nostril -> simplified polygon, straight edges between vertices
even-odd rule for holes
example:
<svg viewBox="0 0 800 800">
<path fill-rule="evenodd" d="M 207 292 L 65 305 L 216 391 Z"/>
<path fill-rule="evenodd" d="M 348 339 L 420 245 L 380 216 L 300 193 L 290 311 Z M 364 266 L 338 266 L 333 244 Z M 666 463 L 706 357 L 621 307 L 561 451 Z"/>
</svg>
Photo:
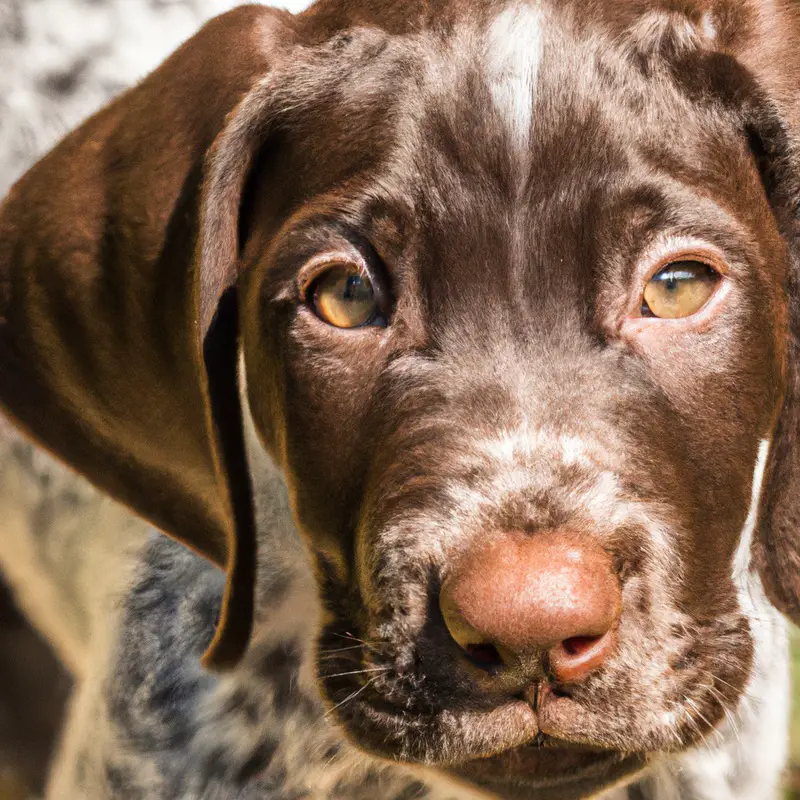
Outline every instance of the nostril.
<svg viewBox="0 0 800 800">
<path fill-rule="evenodd" d="M 478 667 L 487 671 L 496 671 L 504 666 L 504 662 L 499 652 L 495 646 L 490 643 L 480 643 L 476 644 L 467 644 L 464 650 L 471 661 Z"/>
<path fill-rule="evenodd" d="M 602 639 L 604 635 L 598 636 L 578 636 L 567 639 L 562 642 L 562 648 L 568 656 L 575 657 L 581 657 L 594 648 L 595 645 Z"/>
<path fill-rule="evenodd" d="M 550 666 L 557 680 L 563 683 L 570 683 L 582 680 L 603 665 L 613 650 L 615 637 L 612 630 L 598 636 L 584 636 L 570 637 L 564 640 L 549 652 L 549 658 Z"/>
</svg>

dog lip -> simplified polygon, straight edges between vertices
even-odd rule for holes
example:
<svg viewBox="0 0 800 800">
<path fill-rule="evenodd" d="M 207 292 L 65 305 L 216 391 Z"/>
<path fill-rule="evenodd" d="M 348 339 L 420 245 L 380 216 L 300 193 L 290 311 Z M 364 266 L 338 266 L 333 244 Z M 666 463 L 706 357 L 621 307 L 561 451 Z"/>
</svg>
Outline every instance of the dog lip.
<svg viewBox="0 0 800 800">
<path fill-rule="evenodd" d="M 583 739 L 578 730 L 565 729 L 548 718 L 544 707 L 561 706 L 570 695 L 568 687 L 543 682 L 533 696 L 526 691 L 489 711 L 455 712 L 442 709 L 445 717 L 456 723 L 456 727 L 483 728 L 485 737 L 477 752 L 465 753 L 459 758 L 441 759 L 441 755 L 427 750 L 424 756 L 420 753 L 404 753 L 401 760 L 419 761 L 447 769 L 489 770 L 493 775 L 495 762 L 516 773 L 544 780 L 555 780 L 559 770 L 573 771 L 585 778 L 591 776 L 595 770 L 623 760 L 634 752 L 635 748 L 622 749 Z M 398 721 L 409 722 L 415 715 L 410 709 L 368 684 L 362 695 L 336 709 L 337 715 L 358 742 L 362 723 L 367 719 L 380 728 L 394 728 Z M 507 726 L 517 716 L 517 732 L 509 736 Z M 446 732 L 439 729 L 437 735 L 458 736 L 453 728 Z M 526 722 L 520 724 L 519 715 L 523 708 Z M 330 676 L 320 675 L 324 683 L 331 683 Z M 371 750 L 367 743 L 371 737 L 361 743 Z M 506 728 L 506 734 L 500 734 L 500 728 Z"/>
<path fill-rule="evenodd" d="M 567 751 L 585 756 L 600 755 L 606 756 L 613 755 L 622 755 L 621 751 L 562 738 L 558 736 L 546 733 L 540 730 L 536 736 L 525 744 L 510 747 L 502 752 L 492 755 L 468 760 L 473 763 L 494 758 L 499 758 L 520 751 L 532 751 L 538 753 L 546 751 Z"/>
<path fill-rule="evenodd" d="M 612 765 L 636 756 L 626 752 L 596 748 L 547 737 L 541 744 L 536 744 L 536 740 L 522 746 L 514 747 L 495 755 L 471 760 L 456 768 L 475 779 L 507 778 L 511 775 L 518 775 L 539 786 L 558 785 L 602 775 Z"/>
<path fill-rule="evenodd" d="M 492 772 L 495 762 L 525 774 L 530 772 L 554 778 L 560 768 L 573 770 L 583 773 L 597 766 L 620 760 L 628 753 L 619 750 L 564 738 L 556 733 L 546 733 L 540 729 L 538 715 L 528 703 L 513 701 L 488 713 L 477 712 L 484 724 L 499 723 L 505 716 L 520 712 L 523 707 L 527 709 L 527 738 L 522 728 L 517 731 L 516 741 L 499 742 L 495 737 L 489 737 L 495 744 L 487 743 L 487 749 L 483 754 L 470 755 L 466 753 L 462 759 L 451 762 L 451 768 L 481 769 L 487 764 Z M 399 714 L 407 718 L 405 711 L 387 700 L 374 697 L 358 701 L 352 706 L 351 712 L 361 707 L 361 713 L 366 712 L 372 719 L 396 720 Z M 472 718 L 473 725 L 481 720 Z"/>
<path fill-rule="evenodd" d="M 539 728 L 536 714 L 528 704 L 520 701 L 512 701 L 490 710 L 454 711 L 445 710 L 435 715 L 410 715 L 408 711 L 386 700 L 356 698 L 352 703 L 342 707 L 343 713 L 339 715 L 339 721 L 349 727 L 355 740 L 370 750 L 369 741 L 382 740 L 384 749 L 387 741 L 379 732 L 396 731 L 398 721 L 414 728 L 416 734 L 406 747 L 400 746 L 397 752 L 383 754 L 402 761 L 422 763 L 450 768 L 481 758 L 488 758 L 525 745 L 536 738 Z M 433 741 L 450 741 L 455 748 L 463 739 L 465 729 L 479 733 L 470 740 L 470 751 L 455 755 L 450 747 L 441 751 L 437 748 L 429 749 L 426 743 Z M 367 729 L 371 729 L 373 736 L 363 737 Z"/>
</svg>

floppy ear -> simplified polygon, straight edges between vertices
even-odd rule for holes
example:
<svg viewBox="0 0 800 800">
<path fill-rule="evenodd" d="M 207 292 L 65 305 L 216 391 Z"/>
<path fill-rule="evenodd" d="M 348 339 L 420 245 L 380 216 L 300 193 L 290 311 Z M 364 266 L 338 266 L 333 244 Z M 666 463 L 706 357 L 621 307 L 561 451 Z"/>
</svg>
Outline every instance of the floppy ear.
<svg viewBox="0 0 800 800">
<path fill-rule="evenodd" d="M 787 246 L 789 269 L 785 288 L 787 305 L 787 332 L 785 374 L 786 388 L 776 425 L 766 468 L 756 535 L 753 545 L 753 565 L 758 571 L 770 601 L 794 622 L 800 625 L 800 98 L 796 90 L 789 95 L 791 105 L 776 98 L 767 80 L 747 75 L 742 82 L 743 90 L 738 98 L 743 104 L 743 133 L 747 136 L 778 226 Z M 771 83 L 781 84 L 781 75 Z M 794 54 L 786 62 L 797 61 Z"/>
<path fill-rule="evenodd" d="M 755 146 L 761 165 L 764 182 L 788 247 L 790 269 L 787 284 L 788 333 L 785 395 L 774 435 L 762 498 L 757 537 L 754 543 L 754 561 L 771 602 L 794 622 L 800 625 L 800 123 L 800 119 L 790 121 L 774 109 L 764 114 Z"/>
<path fill-rule="evenodd" d="M 241 102 L 251 88 L 267 80 L 280 46 L 289 38 L 290 14 L 248 5 L 212 21 L 143 82 L 72 133 L 15 185 L 0 209 L 0 404 L 25 432 L 98 485 L 169 534 L 228 571 L 221 621 L 205 661 L 218 667 L 235 663 L 245 650 L 252 626 L 255 571 L 255 531 L 237 388 L 237 302 L 238 216 L 241 194 L 265 112 L 264 103 Z"/>
<path fill-rule="evenodd" d="M 800 57 L 800 18 L 784 4 L 763 9 L 759 4 L 743 2 L 718 15 L 710 29 L 717 33 L 712 45 L 680 54 L 673 64 L 673 76 L 694 101 L 729 116 L 748 145 L 784 244 L 789 266 L 784 291 L 787 306 L 776 308 L 779 355 L 783 357 L 782 385 L 774 387 L 777 397 L 783 391 L 767 459 L 751 553 L 750 567 L 757 571 L 771 603 L 796 623 L 800 625 Z"/>
</svg>

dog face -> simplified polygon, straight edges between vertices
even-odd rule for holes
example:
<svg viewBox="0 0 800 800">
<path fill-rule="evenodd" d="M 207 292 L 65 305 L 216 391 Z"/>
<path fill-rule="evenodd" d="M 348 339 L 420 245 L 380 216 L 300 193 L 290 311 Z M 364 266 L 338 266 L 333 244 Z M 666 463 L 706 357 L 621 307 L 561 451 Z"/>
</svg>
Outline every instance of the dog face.
<svg viewBox="0 0 800 800">
<path fill-rule="evenodd" d="M 766 591 L 783 610 L 795 613 L 798 595 L 792 507 L 795 374 L 792 295 L 798 172 L 792 161 L 792 112 L 762 64 L 776 61 L 746 4 L 676 11 L 668 4 L 611 4 L 585 11 L 568 4 L 445 3 L 439 8 L 327 2 L 296 18 L 251 8 L 203 33 L 178 61 L 208 75 L 200 55 L 230 38 L 243 57 L 214 80 L 228 92 L 211 110 L 192 110 L 187 122 L 203 128 L 172 167 L 130 120 L 176 76 L 168 68 L 89 126 L 126 133 L 103 151 L 154 159 L 173 179 L 167 184 L 140 166 L 133 195 L 110 235 L 85 222 L 76 245 L 34 252 L 23 238 L 44 173 L 24 179 L 4 208 L 4 225 L 18 244 L 5 255 L 2 398 L 18 421 L 108 489 L 231 571 L 226 628 L 248 619 L 254 533 L 235 403 L 235 350 L 241 348 L 249 404 L 261 441 L 285 475 L 297 523 L 315 567 L 324 614 L 318 669 L 320 688 L 350 739 L 380 756 L 431 765 L 510 798 L 548 787 L 552 797 L 581 797 L 639 769 L 654 754 L 696 744 L 736 706 L 750 677 L 758 621 L 751 597 Z M 94 299 L 75 312 L 60 263 L 75 264 L 76 252 L 107 276 L 137 274 L 121 308 L 144 323 L 131 341 Z M 175 421 L 174 442 L 121 397 L 127 378 L 106 364 L 130 349 L 163 421 Z M 64 162 L 85 167 L 94 139 L 81 134 L 61 146 Z M 96 344 L 54 348 L 54 332 L 75 344 L 84 323 L 103 339 L 107 357 L 94 360 Z M 119 428 L 96 447 L 78 439 L 99 421 Z M 142 297 L 171 299 L 180 312 L 168 323 L 164 303 L 141 313 Z M 787 20 L 776 19 L 775 48 L 788 47 Z M 213 140 L 203 182 L 195 167 Z M 107 305 L 107 284 L 85 282 Z"/>
<path fill-rule="evenodd" d="M 533 785 L 575 781 L 626 754 L 673 750 L 697 741 L 735 705 L 749 675 L 753 644 L 747 605 L 748 577 L 736 553 L 762 474 L 782 395 L 787 320 L 782 295 L 788 258 L 747 141 L 718 106 L 700 104 L 637 28 L 615 46 L 582 32 L 567 12 L 522 6 L 459 22 L 444 34 L 425 33 L 409 42 L 360 31 L 336 55 L 348 65 L 337 104 L 297 134 L 288 122 L 289 155 L 264 165 L 253 185 L 291 187 L 287 193 L 260 192 L 249 218 L 276 222 L 250 238 L 244 259 L 250 287 L 245 344 L 252 404 L 266 441 L 284 466 L 300 524 L 317 559 L 327 620 L 321 650 L 335 650 L 347 631 L 369 644 L 319 661 L 321 684 L 353 739 L 385 756 L 449 764 L 483 758 L 455 771 L 478 779 L 517 770 Z M 547 556 L 525 540 L 567 539 L 579 558 L 594 546 L 609 554 L 621 608 L 611 624 L 615 642 L 600 668 L 561 684 L 532 646 L 499 655 L 506 639 L 492 627 L 464 648 L 440 601 L 448 582 L 465 583 L 471 595 L 509 595 L 505 600 L 472 598 L 465 613 L 507 615 L 506 625 L 526 627 L 531 609 L 510 610 L 521 590 L 508 577 L 523 561 L 528 583 L 548 567 Z M 677 319 L 664 317 L 655 287 L 683 267 L 701 294 Z M 655 14 L 650 24 L 691 52 L 704 44 L 688 21 Z M 568 586 L 584 604 L 603 604 L 579 583 L 599 578 L 591 569 Z M 530 743 L 579 742 L 586 750 L 542 749 L 507 750 Z M 331 162 L 330 153 L 341 140 L 352 150 Z M 367 289 L 351 300 L 339 280 Z M 483 664 L 468 656 L 483 644 Z M 262 384 L 282 390 L 258 396 Z M 535 714 L 527 693 L 536 686 Z M 544 592 L 539 607 L 556 602 Z"/>
</svg>

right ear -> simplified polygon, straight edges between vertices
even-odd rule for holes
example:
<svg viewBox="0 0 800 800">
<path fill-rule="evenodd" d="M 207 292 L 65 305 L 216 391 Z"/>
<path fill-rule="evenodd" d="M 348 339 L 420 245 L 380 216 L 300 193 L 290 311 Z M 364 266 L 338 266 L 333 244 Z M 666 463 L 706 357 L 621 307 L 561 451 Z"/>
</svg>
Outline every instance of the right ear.
<svg viewBox="0 0 800 800">
<path fill-rule="evenodd" d="M 282 49 L 292 39 L 291 14 L 247 5 L 213 20 L 150 76 L 72 133 L 15 185 L 0 208 L 0 405 L 23 431 L 92 481 L 166 532 L 228 571 L 228 584 L 220 625 L 207 660 L 216 665 L 234 664 L 245 650 L 252 625 L 255 555 L 253 513 L 238 403 L 236 286 L 238 259 L 238 217 L 242 191 L 268 112 L 265 103 L 240 102 L 254 86 L 262 89 Z M 204 164 L 210 148 L 209 179 L 204 182 Z"/>
<path fill-rule="evenodd" d="M 754 65 L 751 72 L 729 69 L 737 78 L 729 95 L 730 106 L 740 105 L 742 133 L 747 139 L 777 226 L 786 245 L 788 273 L 785 283 L 786 308 L 776 311 L 775 325 L 785 336 L 785 388 L 770 447 L 752 552 L 753 565 L 772 604 L 796 624 L 800 624 L 800 102 L 788 103 L 774 87 L 782 83 L 784 66 L 795 60 L 794 51 L 790 49 L 765 60 L 766 65 Z M 778 18 L 770 23 L 780 48 L 800 36 L 800 25 L 793 19 Z M 726 55 L 720 61 L 728 68 L 732 62 Z M 762 58 L 765 48 L 753 48 Z M 724 74 L 724 67 L 717 71 Z"/>
</svg>

